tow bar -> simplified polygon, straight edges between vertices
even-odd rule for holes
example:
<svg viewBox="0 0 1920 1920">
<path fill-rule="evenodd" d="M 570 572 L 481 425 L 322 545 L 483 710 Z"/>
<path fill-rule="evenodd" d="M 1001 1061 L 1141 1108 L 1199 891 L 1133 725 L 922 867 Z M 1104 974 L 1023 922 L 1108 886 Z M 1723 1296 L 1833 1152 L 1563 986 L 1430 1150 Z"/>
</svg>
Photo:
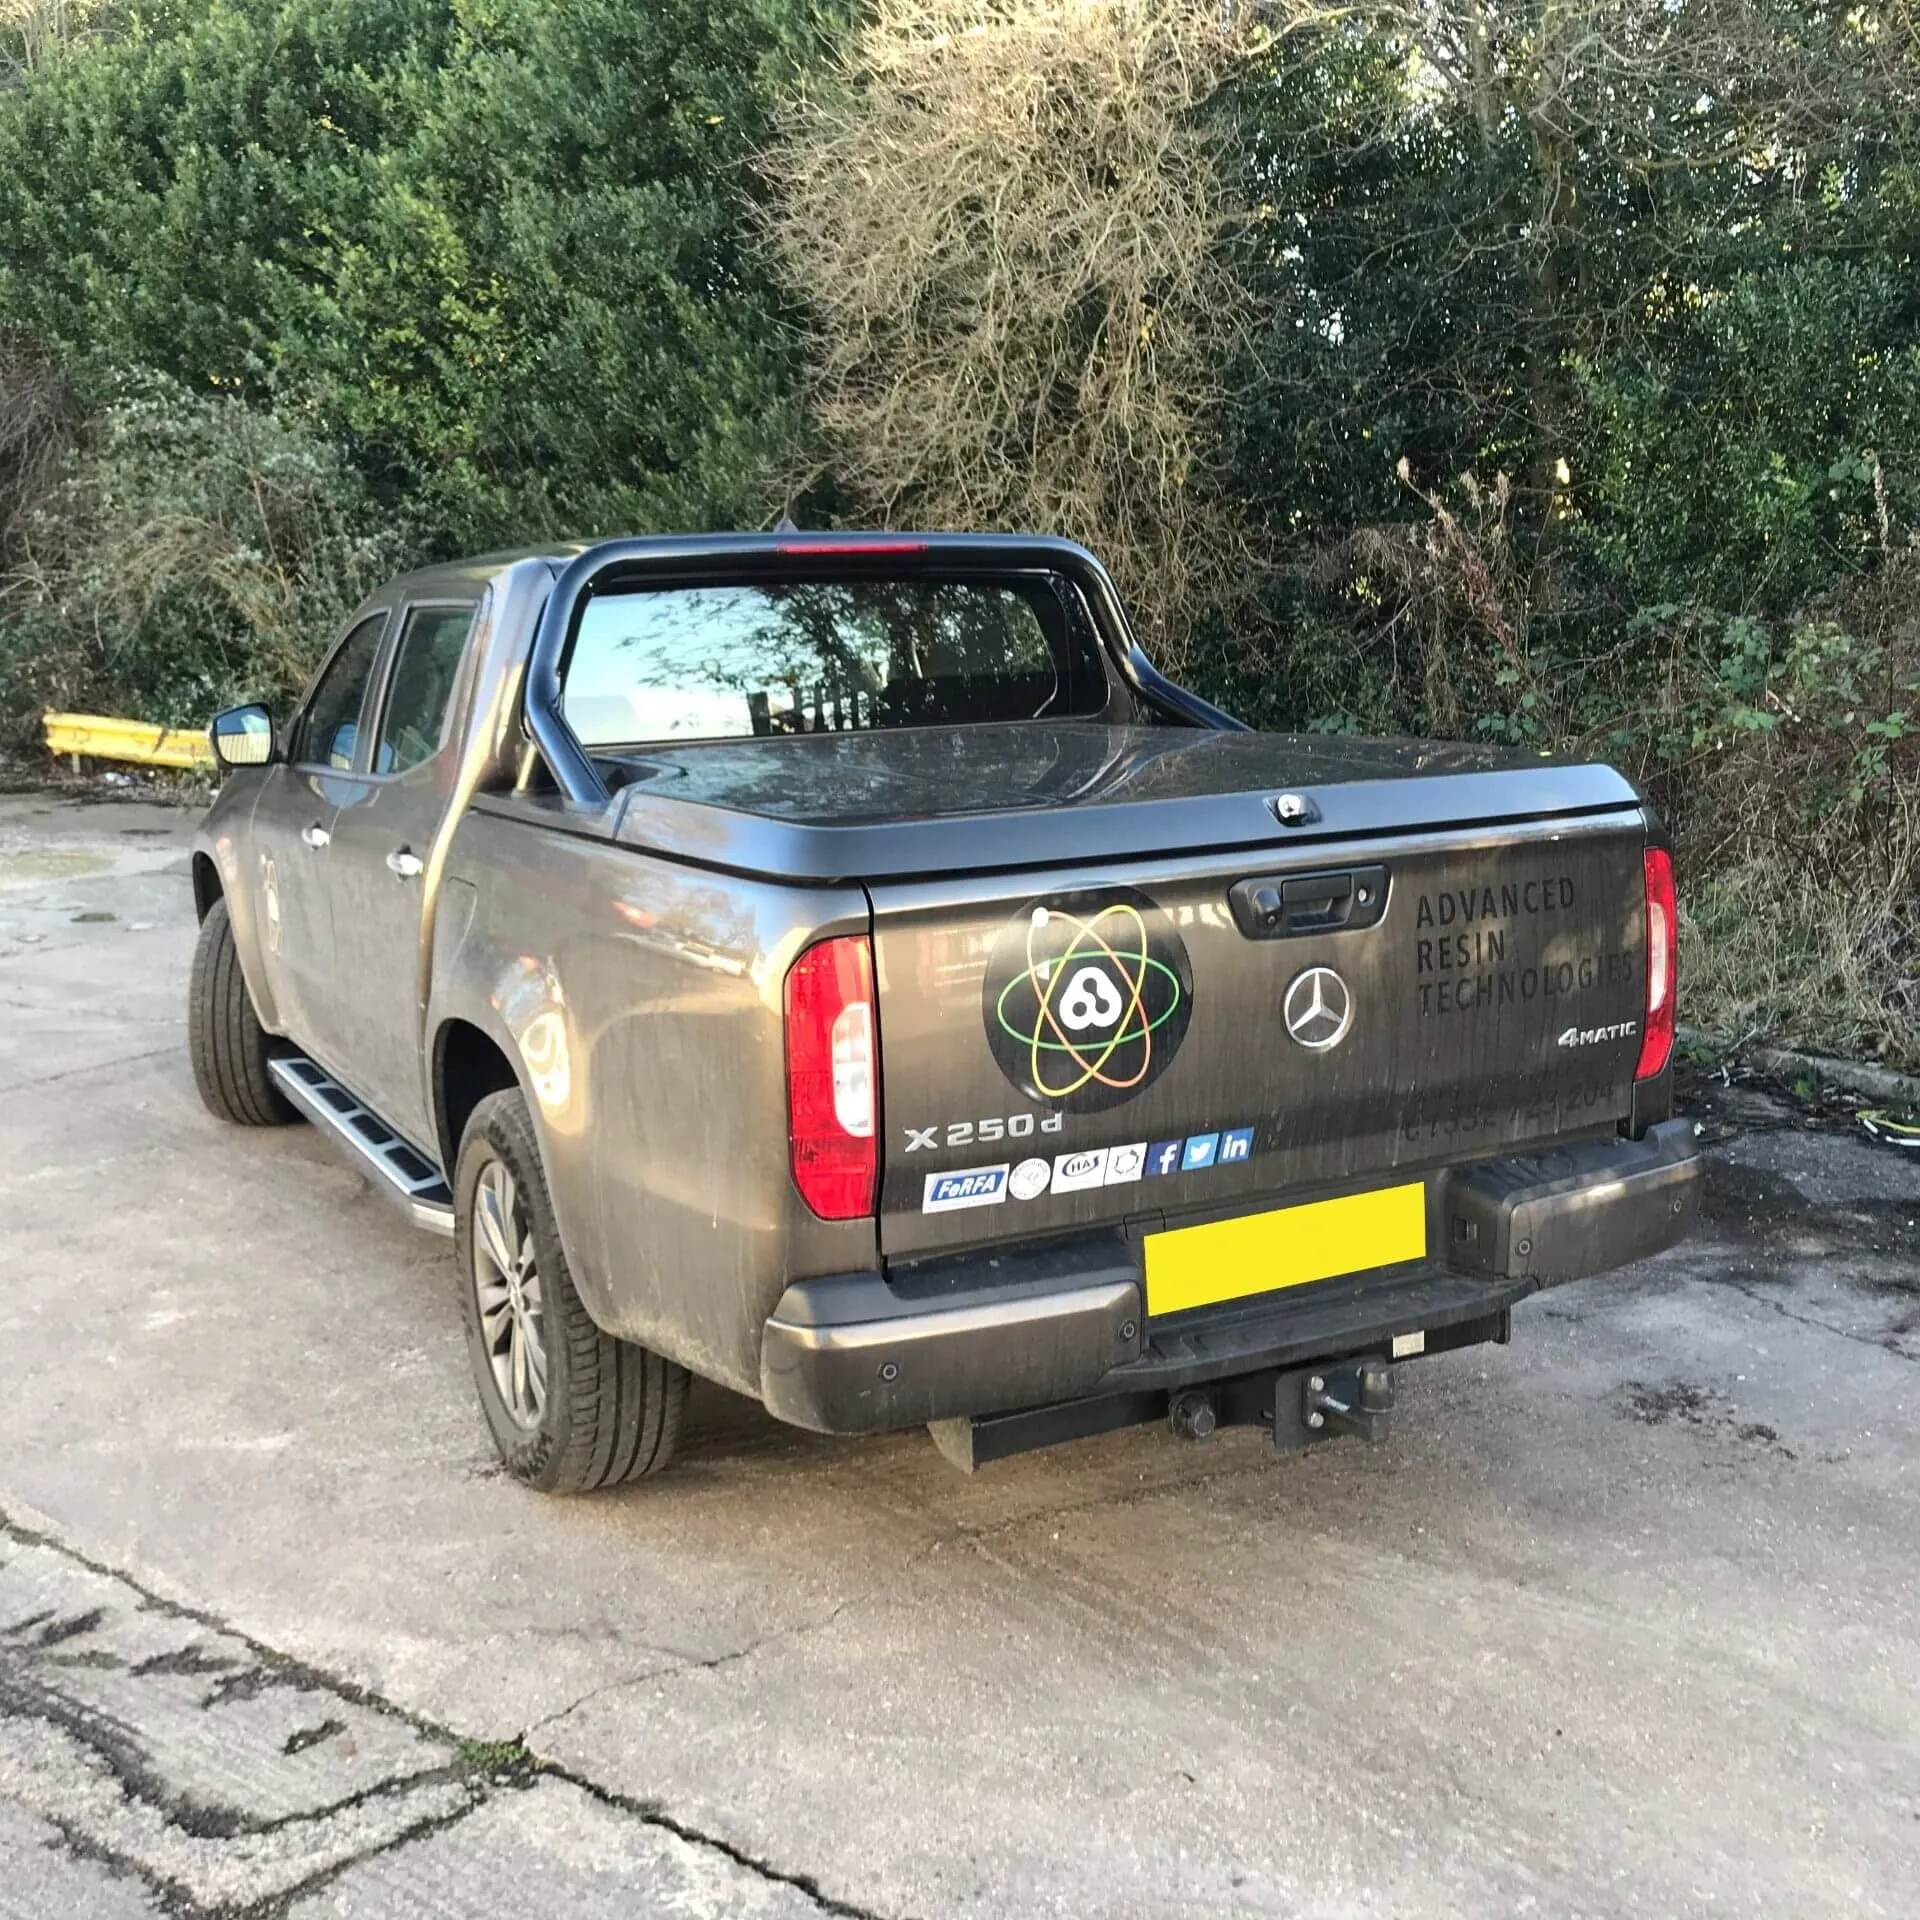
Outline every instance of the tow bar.
<svg viewBox="0 0 1920 1920">
<path fill-rule="evenodd" d="M 1346 1364 L 1324 1365 L 1278 1376 L 1274 1382 L 1273 1431 L 1276 1448 L 1299 1449 L 1340 1434 L 1351 1434 L 1373 1443 L 1387 1438 L 1394 1402 L 1393 1369 L 1389 1363 L 1376 1358 Z"/>
<path fill-rule="evenodd" d="M 1090 1398 L 1049 1407 L 932 1422 L 928 1430 L 944 1456 L 966 1473 L 1030 1449 L 1099 1434 L 1156 1419 L 1165 1419 L 1174 1435 L 1189 1443 L 1202 1443 L 1226 1427 L 1267 1427 L 1280 1450 L 1300 1450 L 1344 1434 L 1378 1442 L 1387 1436 L 1394 1403 L 1394 1368 L 1387 1358 L 1375 1356 L 1290 1369 L 1257 1372 L 1169 1392 L 1148 1390 Z M 1504 1316 L 1485 1330 L 1473 1327 L 1476 1338 L 1499 1338 L 1504 1331 Z"/>
<path fill-rule="evenodd" d="M 1216 1386 L 1183 1389 L 1172 1395 L 1168 1407 L 1169 1424 L 1176 1435 L 1188 1441 L 1204 1441 L 1222 1426 L 1270 1425 L 1276 1448 L 1296 1451 L 1341 1435 L 1354 1435 L 1372 1443 L 1387 1438 L 1395 1399 L 1393 1366 L 1385 1358 L 1369 1357 L 1228 1380 Z"/>
</svg>

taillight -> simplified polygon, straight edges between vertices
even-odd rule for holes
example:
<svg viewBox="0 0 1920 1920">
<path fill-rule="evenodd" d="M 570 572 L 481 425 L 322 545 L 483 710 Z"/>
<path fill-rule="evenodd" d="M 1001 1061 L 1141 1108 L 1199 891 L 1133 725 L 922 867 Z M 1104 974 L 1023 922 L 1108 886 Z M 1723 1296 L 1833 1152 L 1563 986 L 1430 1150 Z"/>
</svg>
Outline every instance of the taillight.
<svg viewBox="0 0 1920 1920">
<path fill-rule="evenodd" d="M 797 1189 L 815 1214 L 826 1219 L 853 1219 L 873 1213 L 878 1159 L 876 1129 L 878 1067 L 870 947 L 864 935 L 827 939 L 803 951 L 788 973 L 785 988 L 785 1034 L 792 1175 Z"/>
<path fill-rule="evenodd" d="M 1669 1062 L 1674 1039 L 1675 988 L 1677 957 L 1676 892 L 1671 854 L 1663 848 L 1648 848 L 1644 856 L 1646 941 L 1643 1040 L 1635 1077 L 1642 1080 L 1661 1073 Z"/>
</svg>

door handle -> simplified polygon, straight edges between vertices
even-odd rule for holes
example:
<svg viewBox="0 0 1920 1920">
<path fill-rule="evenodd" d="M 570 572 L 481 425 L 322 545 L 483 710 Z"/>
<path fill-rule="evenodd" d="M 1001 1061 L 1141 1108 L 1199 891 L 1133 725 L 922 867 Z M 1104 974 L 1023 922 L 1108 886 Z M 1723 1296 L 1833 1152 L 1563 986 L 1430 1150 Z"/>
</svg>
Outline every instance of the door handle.
<svg viewBox="0 0 1920 1920">
<path fill-rule="evenodd" d="M 311 849 L 317 850 L 322 849 L 329 845 L 331 837 L 328 829 L 316 822 L 303 829 L 300 835 L 302 842 Z"/>
<path fill-rule="evenodd" d="M 423 870 L 424 862 L 408 848 L 403 847 L 390 853 L 386 858 L 386 866 L 398 878 L 409 879 L 419 876 Z"/>
<path fill-rule="evenodd" d="M 1283 874 L 1241 881 L 1230 890 L 1229 903 L 1242 933 L 1253 939 L 1287 938 L 1336 931 L 1360 930 L 1376 925 L 1384 915 L 1389 887 L 1388 871 L 1383 864 L 1298 875 Z"/>
</svg>

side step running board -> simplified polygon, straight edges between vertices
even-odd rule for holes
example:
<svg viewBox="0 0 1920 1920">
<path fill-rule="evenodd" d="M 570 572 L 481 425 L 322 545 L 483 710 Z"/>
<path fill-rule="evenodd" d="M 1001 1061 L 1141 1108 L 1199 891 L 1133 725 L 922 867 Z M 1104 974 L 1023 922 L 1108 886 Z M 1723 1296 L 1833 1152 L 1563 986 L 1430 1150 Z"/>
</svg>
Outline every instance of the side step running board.
<svg viewBox="0 0 1920 1920">
<path fill-rule="evenodd" d="M 285 1054 L 270 1059 L 269 1070 L 284 1095 L 342 1150 L 378 1191 L 398 1205 L 417 1226 L 449 1238 L 455 1233 L 451 1194 L 439 1171 L 348 1091 L 302 1054 Z"/>
</svg>

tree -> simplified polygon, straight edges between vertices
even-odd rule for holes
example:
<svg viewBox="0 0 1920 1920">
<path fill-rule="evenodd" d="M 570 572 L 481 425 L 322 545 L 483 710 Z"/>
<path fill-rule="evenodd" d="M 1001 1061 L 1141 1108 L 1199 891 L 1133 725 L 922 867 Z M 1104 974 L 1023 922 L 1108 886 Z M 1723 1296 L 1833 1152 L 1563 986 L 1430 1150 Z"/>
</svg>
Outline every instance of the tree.
<svg viewBox="0 0 1920 1920">
<path fill-rule="evenodd" d="M 799 105 L 765 166 L 776 192 L 771 228 L 790 291 L 809 308 L 814 404 L 840 479 L 881 520 L 930 526 L 1066 531 L 1107 558 L 1150 639 L 1177 665 L 1196 617 L 1226 599 L 1244 571 L 1230 507 L 1208 474 L 1210 416 L 1220 397 L 1218 362 L 1246 308 L 1220 247 L 1236 217 L 1223 181 L 1221 132 L 1206 110 L 1244 43 L 1215 0 L 877 0 L 831 85 Z"/>
<path fill-rule="evenodd" d="M 1453 724 L 1516 724 L 1523 692 L 1537 732 L 1588 728 L 1618 713 L 1622 673 L 1636 670 L 1622 630 L 1648 604 L 1694 603 L 1778 619 L 1876 556 L 1920 513 L 1920 216 L 1912 157 L 1920 131 L 1920 52 L 1904 1 L 1839 12 L 1785 0 L 1529 0 L 1519 6 L 1374 0 L 1326 32 L 1274 42 L 1237 76 L 1230 96 L 1247 176 L 1239 192 L 1268 215 L 1247 234 L 1241 265 L 1258 302 L 1286 319 L 1255 333 L 1233 379 L 1233 469 L 1257 541 L 1285 579 L 1274 618 L 1308 643 L 1240 662 L 1235 676 L 1269 711 L 1422 728 L 1449 720 L 1422 707 L 1430 684 L 1459 695 Z M 1498 498 L 1480 555 L 1505 583 L 1501 613 L 1519 648 L 1481 645 L 1486 624 L 1446 572 L 1463 551 L 1434 510 L 1441 500 L 1463 538 Z M 1437 681 L 1426 652 L 1447 650 Z"/>
<path fill-rule="evenodd" d="M 0 320 L 47 346 L 83 393 L 104 392 L 115 369 L 153 368 L 188 385 L 294 410 L 349 453 L 387 498 L 412 500 L 448 547 L 553 533 L 752 522 L 777 500 L 773 472 L 792 431 L 792 354 L 781 303 L 745 242 L 749 156 L 765 135 L 771 97 L 811 57 L 815 30 L 806 0 L 746 0 L 716 10 L 696 0 L 499 0 L 217 0 L 131 17 L 126 31 L 60 49 L 0 103 Z"/>
</svg>

